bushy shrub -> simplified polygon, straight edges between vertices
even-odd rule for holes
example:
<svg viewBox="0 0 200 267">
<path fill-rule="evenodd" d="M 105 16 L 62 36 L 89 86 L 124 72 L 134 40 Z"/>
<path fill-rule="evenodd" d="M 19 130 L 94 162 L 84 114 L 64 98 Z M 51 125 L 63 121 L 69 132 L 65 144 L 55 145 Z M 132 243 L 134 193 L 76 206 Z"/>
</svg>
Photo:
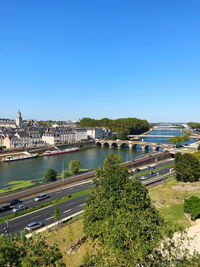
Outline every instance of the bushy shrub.
<svg viewBox="0 0 200 267">
<path fill-rule="evenodd" d="M 191 217 L 191 220 L 195 220 L 199 217 L 200 213 L 200 198 L 196 196 L 191 196 L 190 198 L 185 200 L 184 203 L 184 212 L 189 213 L 190 213 Z"/>
<path fill-rule="evenodd" d="M 62 176 L 63 177 L 67 177 L 71 175 L 69 170 L 67 169 L 63 171 Z"/>
</svg>

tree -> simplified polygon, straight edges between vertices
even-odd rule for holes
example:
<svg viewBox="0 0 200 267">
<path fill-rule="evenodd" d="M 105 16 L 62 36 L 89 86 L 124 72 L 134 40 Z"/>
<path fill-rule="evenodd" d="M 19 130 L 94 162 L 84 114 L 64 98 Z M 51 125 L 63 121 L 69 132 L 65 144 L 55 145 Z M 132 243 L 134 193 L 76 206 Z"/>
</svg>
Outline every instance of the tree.
<svg viewBox="0 0 200 267">
<path fill-rule="evenodd" d="M 45 132 L 43 129 L 41 129 L 38 131 L 38 134 L 40 134 L 41 138 Z"/>
<path fill-rule="evenodd" d="M 139 266 L 185 266 L 183 265 L 178 265 L 178 260 L 182 254 L 185 262 L 193 262 L 198 263 L 199 255 L 188 255 L 186 250 L 181 254 L 178 246 L 175 250 L 175 242 L 171 237 L 171 233 L 166 224 L 158 212 L 152 204 L 146 188 L 137 180 L 130 179 L 130 174 L 126 167 L 115 164 L 105 169 L 99 168 L 94 179 L 94 185 L 91 189 L 90 197 L 86 201 L 83 221 L 85 234 L 90 237 L 92 243 L 96 249 L 93 253 L 88 255 L 84 260 L 84 266 L 110 266 L 114 267 Z"/>
<path fill-rule="evenodd" d="M 57 172 L 54 170 L 49 168 L 46 172 L 45 174 L 45 178 L 47 182 L 54 181 L 55 181 L 57 176 Z"/>
<path fill-rule="evenodd" d="M 67 169 L 62 172 L 62 177 L 67 177 L 71 175 L 69 170 Z"/>
<path fill-rule="evenodd" d="M 114 165 L 121 162 L 122 160 L 121 156 L 119 155 L 117 155 L 113 153 L 109 153 L 107 157 L 105 158 L 104 163 L 104 168 L 108 168 L 112 165 Z"/>
<path fill-rule="evenodd" d="M 111 140 L 116 140 L 117 139 L 117 135 L 116 134 L 112 134 L 111 136 Z"/>
<path fill-rule="evenodd" d="M 57 224 L 58 223 L 61 216 L 60 211 L 58 207 L 56 207 L 54 211 L 54 213 L 53 217 L 55 220 L 56 222 L 57 220 Z"/>
<path fill-rule="evenodd" d="M 192 154 L 188 153 L 183 154 L 179 152 L 175 154 L 175 163 L 176 179 L 179 181 L 189 182 L 193 182 L 198 180 L 200 176 L 200 163 L 198 159 Z"/>
<path fill-rule="evenodd" d="M 71 160 L 69 164 L 70 173 L 73 174 L 74 174 L 78 173 L 81 167 L 81 165 L 80 161 L 76 160 Z"/>
<path fill-rule="evenodd" d="M 179 144 L 184 142 L 188 142 L 190 140 L 190 136 L 187 132 L 184 136 L 175 136 L 168 139 L 168 142 L 171 143 Z"/>
<path fill-rule="evenodd" d="M 26 266 L 65 266 L 62 260 L 62 256 L 56 244 L 51 246 L 46 243 L 45 238 L 38 235 L 37 238 L 26 238 L 25 233 L 21 233 L 20 235 L 10 235 L 9 238 L 4 235 L 0 235 L 0 266 L 17 266 L 21 267 Z"/>
<path fill-rule="evenodd" d="M 197 150 L 198 149 L 199 152 L 200 150 L 200 145 L 199 143 Z"/>
</svg>

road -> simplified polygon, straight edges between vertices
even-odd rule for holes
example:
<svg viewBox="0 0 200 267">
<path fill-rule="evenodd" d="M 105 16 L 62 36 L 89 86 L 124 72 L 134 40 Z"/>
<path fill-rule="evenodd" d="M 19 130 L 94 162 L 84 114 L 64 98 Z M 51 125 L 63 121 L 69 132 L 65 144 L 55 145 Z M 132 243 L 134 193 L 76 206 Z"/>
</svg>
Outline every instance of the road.
<svg viewBox="0 0 200 267">
<path fill-rule="evenodd" d="M 83 210 L 84 206 L 85 200 L 89 195 L 88 194 L 83 196 L 75 198 L 76 199 L 66 201 L 66 202 L 56 205 L 46 207 L 42 209 L 17 217 L 9 222 L 9 232 L 13 234 L 14 233 L 19 233 L 27 224 L 35 221 L 39 221 L 44 222 L 46 226 L 53 223 L 55 221 L 53 217 L 55 207 L 59 208 L 61 215 L 61 219 L 69 216 Z M 73 186 L 68 188 L 55 191 L 49 194 L 50 198 L 42 201 L 36 202 L 31 198 L 23 200 L 23 203 L 29 207 L 31 207 L 60 198 L 64 196 L 88 189 L 92 184 L 92 182 L 88 182 L 83 184 Z M 161 167 L 170 163 L 173 161 L 163 162 L 155 165 L 156 168 Z M 163 175 L 168 172 L 171 167 L 168 167 L 158 172 Z M 152 175 L 145 175 L 146 179 L 144 180 L 150 179 L 157 176 L 157 171 Z M 6 224 L 0 224 L 0 233 L 4 233 L 4 227 L 6 227 Z M 9 214 L 13 211 L 9 211 L 1 214 L 2 217 Z M 155 170 L 150 170 L 147 168 L 145 168 L 140 171 L 142 172 L 147 170 L 151 171 L 150 172 Z"/>
<path fill-rule="evenodd" d="M 92 184 L 91 180 L 90 182 L 85 183 L 78 185 L 74 185 L 70 187 L 64 189 L 60 189 L 50 193 L 48 193 L 48 197 L 49 195 L 50 197 L 44 200 L 36 202 L 33 197 L 31 198 L 24 199 L 23 202 L 24 205 L 29 208 L 36 206 L 38 206 L 44 203 L 49 202 L 53 200 L 59 199 L 63 197 L 70 195 L 68 194 L 72 194 L 88 189 Z M 0 217 L 3 217 L 8 215 L 13 214 L 12 210 L 8 210 L 10 211 L 7 211 L 0 213 Z"/>
</svg>

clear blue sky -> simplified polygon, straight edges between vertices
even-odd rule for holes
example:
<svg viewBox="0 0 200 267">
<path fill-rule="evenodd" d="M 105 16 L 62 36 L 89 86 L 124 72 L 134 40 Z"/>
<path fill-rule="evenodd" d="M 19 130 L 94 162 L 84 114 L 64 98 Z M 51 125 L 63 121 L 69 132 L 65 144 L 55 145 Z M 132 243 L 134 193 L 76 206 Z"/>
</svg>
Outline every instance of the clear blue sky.
<svg viewBox="0 0 200 267">
<path fill-rule="evenodd" d="M 76 120 L 83 117 L 102 118 L 134 117 L 143 118 L 149 121 L 200 121 L 200 111 L 199 107 L 200 91 L 200 1 L 170 0 L 165 1 L 157 0 L 132 0 L 128 1 L 108 0 L 64 0 L 10 0 L 0 2 L 0 117 L 14 118 L 20 106 L 23 118 L 48 119 L 69 119 Z"/>
</svg>

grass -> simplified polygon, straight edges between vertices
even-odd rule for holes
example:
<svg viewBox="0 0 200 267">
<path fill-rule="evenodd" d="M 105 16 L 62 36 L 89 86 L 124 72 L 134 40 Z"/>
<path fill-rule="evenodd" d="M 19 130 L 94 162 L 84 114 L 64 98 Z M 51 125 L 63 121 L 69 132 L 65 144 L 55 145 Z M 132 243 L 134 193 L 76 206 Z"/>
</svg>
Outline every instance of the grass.
<svg viewBox="0 0 200 267">
<path fill-rule="evenodd" d="M 42 184 L 45 184 L 46 182 L 44 177 L 40 177 L 40 178 L 25 180 L 18 180 L 12 181 L 8 183 L 3 187 L 0 190 L 0 195 L 3 195 L 9 193 L 13 193 L 21 190 L 28 189 L 32 187 L 38 186 Z M 79 169 L 81 170 L 77 173 L 79 174 L 87 172 L 91 170 L 91 169 L 86 168 L 88 169 Z M 62 178 L 62 176 L 60 173 L 57 177 L 58 179 Z M 65 177 L 66 179 L 68 178 L 66 177 Z"/>
<path fill-rule="evenodd" d="M 185 215 L 183 210 L 184 200 L 185 199 L 193 195 L 195 195 L 200 196 L 200 182 L 191 183 L 187 183 L 179 182 L 174 179 L 175 180 L 168 180 L 164 183 L 158 186 L 149 189 L 149 194 L 155 207 L 159 210 L 161 214 L 169 223 L 169 224 L 173 230 L 177 228 L 185 228 L 191 225 L 191 223 L 187 217 Z M 197 190 L 191 191 L 184 190 L 184 187 L 190 186 L 192 185 L 196 186 Z M 182 190 L 176 190 L 172 187 L 174 186 L 178 186 L 182 187 Z"/>
<path fill-rule="evenodd" d="M 59 199 L 48 202 L 45 203 L 38 206 L 33 207 L 19 212 L 15 214 L 13 214 L 6 216 L 0 218 L 0 224 L 4 223 L 6 219 L 7 220 L 11 220 L 22 215 L 27 214 L 34 211 L 38 210 L 42 208 L 47 207 L 51 205 L 57 205 L 62 203 L 73 199 L 87 194 L 91 191 L 88 189 L 86 190 L 75 193 L 71 195 L 66 196 Z"/>
<path fill-rule="evenodd" d="M 69 224 L 69 223 L 65 226 L 59 229 L 49 232 L 45 231 L 39 235 L 45 236 L 46 240 L 49 245 L 53 245 L 56 242 L 63 256 L 63 261 L 65 262 L 66 266 L 75 267 L 76 267 L 80 266 L 83 262 L 83 257 L 92 249 L 89 243 L 89 240 L 86 240 L 80 247 L 73 255 L 68 255 L 67 250 L 68 252 L 69 246 L 69 237 L 71 231 L 71 235 L 73 231 L 73 243 L 77 243 L 77 241 L 83 237 L 84 237 L 83 226 L 83 222 L 81 217 L 80 219 L 73 222 Z M 37 235 L 34 237 L 37 238 Z"/>
</svg>

